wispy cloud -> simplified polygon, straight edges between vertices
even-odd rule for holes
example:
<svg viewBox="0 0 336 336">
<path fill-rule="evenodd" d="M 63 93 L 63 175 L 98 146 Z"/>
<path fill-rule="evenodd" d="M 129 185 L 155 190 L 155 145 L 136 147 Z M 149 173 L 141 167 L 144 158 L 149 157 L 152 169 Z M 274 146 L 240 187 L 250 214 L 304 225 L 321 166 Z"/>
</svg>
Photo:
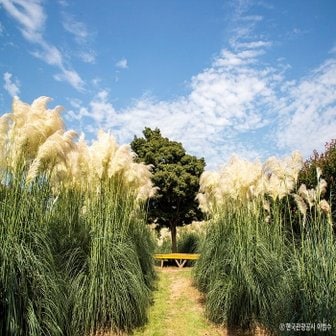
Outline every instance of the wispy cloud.
<svg viewBox="0 0 336 336">
<path fill-rule="evenodd" d="M 64 13 L 63 16 L 63 25 L 64 29 L 73 35 L 78 43 L 81 43 L 87 39 L 89 35 L 86 25 L 84 23 L 77 20 L 73 16 Z"/>
<path fill-rule="evenodd" d="M 116 62 L 115 66 L 120 69 L 127 69 L 128 67 L 128 62 L 126 58 L 123 58 L 121 59 L 117 62 Z"/>
<path fill-rule="evenodd" d="M 277 140 L 280 148 L 297 148 L 306 155 L 310 155 L 313 149 L 321 149 L 323 144 L 336 136 L 336 58 L 332 58 L 327 60 L 319 67 L 311 72 L 307 77 L 303 78 L 297 83 L 288 87 L 284 106 L 280 111 L 280 125 L 277 132 Z"/>
<path fill-rule="evenodd" d="M 32 52 L 31 54 L 39 58 L 49 64 L 57 67 L 61 72 L 54 76 L 66 81 L 76 89 L 79 90 L 83 90 L 85 84 L 78 73 L 65 64 L 65 61 L 61 53 L 57 47 L 47 41 L 43 36 L 47 16 L 42 5 L 43 4 L 42 0 L 1 0 L 0 3 L 10 16 L 18 23 L 20 31 L 25 39 L 36 46 L 38 49 Z"/>
<path fill-rule="evenodd" d="M 255 2 L 250 0 L 239 0 L 232 3 L 233 7 L 233 13 L 231 19 L 231 36 L 229 40 L 230 46 L 234 49 L 242 47 L 242 43 L 270 43 L 262 40 L 264 40 L 263 36 L 256 35 L 255 30 L 256 26 L 264 19 L 261 15 L 253 15 L 249 14 L 251 7 L 255 5 Z M 250 49 L 253 46 L 249 46 Z M 260 3 L 259 5 L 264 6 Z"/>
<path fill-rule="evenodd" d="M 285 37 L 286 40 L 294 40 L 299 38 L 308 33 L 310 32 L 307 30 L 303 30 L 299 28 L 296 27 L 289 31 L 288 31 Z"/>
<path fill-rule="evenodd" d="M 248 0 L 234 2 L 235 9 L 232 21 L 230 46 L 221 50 L 208 67 L 191 78 L 188 83 L 189 93 L 169 101 L 161 100 L 146 94 L 136 100 L 129 106 L 121 110 L 116 109 L 107 90 L 101 90 L 92 98 L 87 108 L 78 102 L 68 114 L 68 118 L 83 122 L 85 132 L 96 132 L 97 128 L 111 129 L 121 142 L 130 142 L 135 134 L 140 135 L 145 126 L 152 127 L 159 127 L 165 136 L 183 143 L 188 151 L 199 156 L 204 156 L 212 169 L 224 161 L 232 154 L 236 153 L 246 158 L 265 158 L 274 152 L 286 153 L 299 148 L 307 157 L 314 148 L 319 149 L 336 134 L 336 60 L 334 56 L 313 71 L 307 76 L 296 82 L 286 80 L 286 72 L 289 66 L 284 60 L 277 60 L 276 65 L 271 66 L 262 62 L 263 55 L 273 46 L 273 42 L 256 33 L 256 27 L 264 18 L 259 15 L 248 15 L 253 2 Z M 119 62 L 115 65 L 125 67 L 127 62 Z"/>
<path fill-rule="evenodd" d="M 68 82 L 74 87 L 81 91 L 82 91 L 83 87 L 83 82 L 81 78 L 77 72 L 76 71 L 63 69 L 63 70 L 61 73 L 57 74 L 54 75 L 54 79 L 58 81 L 66 81 Z"/>
<path fill-rule="evenodd" d="M 257 41 L 240 47 L 239 51 L 223 49 L 210 66 L 191 78 L 189 82 L 190 93 L 170 101 L 159 100 L 149 95 L 142 96 L 130 106 L 119 111 L 115 108 L 107 90 L 99 91 L 86 108 L 80 103 L 69 112 L 68 117 L 77 120 L 86 120 L 85 132 L 96 132 L 97 128 L 112 129 L 121 142 L 130 142 L 135 134 L 140 135 L 145 126 L 160 128 L 164 135 L 182 142 L 189 152 L 205 157 L 211 168 L 226 160 L 231 154 L 236 153 L 247 158 L 264 158 L 274 152 L 286 153 L 299 148 L 306 157 L 314 148 L 321 149 L 325 142 L 336 136 L 336 59 L 332 58 L 326 61 L 307 76 L 296 82 L 287 81 L 285 70 L 282 66 L 272 67 L 261 62 L 260 57 L 269 45 Z"/>
<path fill-rule="evenodd" d="M 206 155 L 207 159 L 215 164 L 219 163 L 219 157 L 226 157 L 228 152 L 239 152 L 245 155 L 257 154 L 247 142 L 245 146 L 238 139 L 241 134 L 266 127 L 271 121 L 272 106 L 276 98 L 273 88 L 276 84 L 275 69 L 258 69 L 257 50 L 249 49 L 236 53 L 225 49 L 215 58 L 210 67 L 190 79 L 189 83 L 190 93 L 171 101 L 161 101 L 147 95 L 137 100 L 130 107 L 117 111 L 111 102 L 108 91 L 104 90 L 99 92 L 91 101 L 88 107 L 78 106 L 69 112 L 72 118 L 87 118 L 90 125 L 97 127 L 112 128 L 121 141 L 126 142 L 132 140 L 134 134 L 140 134 L 145 126 L 153 127 L 159 127 L 166 136 L 184 143 L 187 149 L 201 156 Z"/>
<path fill-rule="evenodd" d="M 331 49 L 329 53 L 332 54 L 336 54 L 336 44 L 335 44 L 332 49 Z"/>
<path fill-rule="evenodd" d="M 42 39 L 42 33 L 46 19 L 46 15 L 45 14 L 40 0 L 1 0 L 0 3 L 9 14 L 19 23 L 21 31 L 25 38 L 30 41 L 36 43 L 40 42 Z"/>
<path fill-rule="evenodd" d="M 1 37 L 4 33 L 4 27 L 2 23 L 0 21 L 0 35 Z"/>
<path fill-rule="evenodd" d="M 62 25 L 66 32 L 70 33 L 73 37 L 77 47 L 73 49 L 73 54 L 81 60 L 86 63 L 94 64 L 96 60 L 96 53 L 90 46 L 90 42 L 92 33 L 89 30 L 86 24 L 76 19 L 75 16 L 70 14 L 64 10 L 62 12 Z M 63 4 L 62 7 L 66 7 Z"/>
<path fill-rule="evenodd" d="M 3 75 L 4 84 L 3 86 L 4 88 L 8 93 L 11 97 L 18 96 L 20 93 L 20 83 L 17 79 L 15 80 L 12 79 L 13 75 L 10 73 L 9 72 L 5 72 Z"/>
<path fill-rule="evenodd" d="M 67 0 L 58 0 L 59 5 L 63 7 L 64 8 L 68 7 L 69 5 Z"/>
<path fill-rule="evenodd" d="M 79 52 L 78 51 L 78 56 L 83 62 L 87 63 L 94 64 L 96 60 L 96 54 L 94 50 L 84 50 Z"/>
</svg>

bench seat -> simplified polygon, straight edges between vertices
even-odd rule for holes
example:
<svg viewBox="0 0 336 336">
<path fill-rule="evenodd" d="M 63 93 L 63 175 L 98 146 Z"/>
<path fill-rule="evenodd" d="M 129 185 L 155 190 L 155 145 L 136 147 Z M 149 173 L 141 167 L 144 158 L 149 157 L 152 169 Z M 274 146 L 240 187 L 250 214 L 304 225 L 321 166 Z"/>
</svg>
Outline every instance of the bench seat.
<svg viewBox="0 0 336 336">
<path fill-rule="evenodd" d="M 201 254 L 187 253 L 163 253 L 159 254 L 154 254 L 154 259 L 162 261 L 161 262 L 161 267 L 163 267 L 163 265 L 164 261 L 173 260 L 175 260 L 176 263 L 179 268 L 182 268 L 188 260 L 195 260 L 199 259 L 200 255 Z"/>
</svg>

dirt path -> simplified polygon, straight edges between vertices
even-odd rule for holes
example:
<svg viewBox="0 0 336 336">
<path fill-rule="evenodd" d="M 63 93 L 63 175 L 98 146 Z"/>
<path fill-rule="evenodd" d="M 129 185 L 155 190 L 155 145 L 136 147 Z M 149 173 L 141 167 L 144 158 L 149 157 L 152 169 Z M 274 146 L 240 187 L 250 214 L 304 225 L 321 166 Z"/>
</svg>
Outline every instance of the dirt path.
<svg viewBox="0 0 336 336">
<path fill-rule="evenodd" d="M 204 308 L 202 304 L 202 298 L 197 289 L 192 286 L 191 275 L 191 268 L 185 268 L 181 269 L 175 268 L 164 268 L 158 270 L 159 277 L 158 288 L 154 296 L 154 303 L 149 312 L 149 322 L 144 329 L 136 332 L 134 336 L 227 336 L 226 331 L 218 328 L 207 321 L 204 315 Z"/>
</svg>

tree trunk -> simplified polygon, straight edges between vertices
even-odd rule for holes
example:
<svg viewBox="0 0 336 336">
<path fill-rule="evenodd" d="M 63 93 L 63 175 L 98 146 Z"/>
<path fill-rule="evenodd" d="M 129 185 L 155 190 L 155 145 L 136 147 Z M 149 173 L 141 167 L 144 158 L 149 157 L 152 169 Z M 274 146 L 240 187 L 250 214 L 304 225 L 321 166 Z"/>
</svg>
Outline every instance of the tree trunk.
<svg viewBox="0 0 336 336">
<path fill-rule="evenodd" d="M 171 231 L 172 247 L 172 251 L 173 253 L 177 252 L 177 245 L 176 236 L 177 232 L 175 223 L 171 223 L 170 226 Z"/>
</svg>

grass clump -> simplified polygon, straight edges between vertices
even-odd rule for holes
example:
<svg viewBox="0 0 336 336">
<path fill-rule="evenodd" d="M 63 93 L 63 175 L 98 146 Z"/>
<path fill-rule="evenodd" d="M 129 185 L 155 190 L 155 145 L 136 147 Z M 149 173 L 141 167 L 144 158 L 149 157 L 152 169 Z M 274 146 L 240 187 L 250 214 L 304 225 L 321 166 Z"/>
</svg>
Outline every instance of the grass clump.
<svg viewBox="0 0 336 336">
<path fill-rule="evenodd" d="M 271 333 L 280 334 L 279 325 L 283 323 L 328 323 L 334 326 L 336 317 L 335 304 L 336 300 L 335 283 L 335 242 L 330 205 L 326 200 L 320 200 L 327 184 L 318 172 L 316 189 L 307 190 L 305 186 L 296 187 L 298 173 L 303 164 L 297 153 L 281 161 L 271 157 L 263 165 L 234 158 L 218 173 L 206 172 L 201 178 L 200 206 L 208 213 L 211 218 L 201 250 L 201 257 L 195 268 L 195 282 L 206 295 L 207 314 L 211 320 L 234 329 L 251 330 L 260 325 Z"/>
<path fill-rule="evenodd" d="M 218 218 L 209 225 L 207 237 L 201 250 L 201 259 L 197 262 L 195 272 L 195 280 L 199 288 L 206 293 L 206 309 L 208 317 L 213 321 L 220 324 L 225 324 L 230 328 L 239 328 L 247 330 L 251 330 L 261 323 L 269 327 L 278 326 L 279 321 L 285 299 L 285 294 L 289 288 L 285 280 L 286 270 L 283 265 L 282 245 L 276 249 L 270 244 L 271 232 L 263 232 L 261 226 L 264 222 L 262 213 L 255 213 L 255 211 L 233 202 L 226 205 L 225 209 Z"/>
<path fill-rule="evenodd" d="M 0 237 L 1 241 L 0 248 L 0 286 L 1 290 L 0 301 L 0 310 L 1 314 L 0 325 L 0 333 L 4 335 L 62 335 L 66 317 L 62 308 L 66 299 L 62 290 L 62 280 L 56 269 L 55 260 L 48 239 L 47 231 L 48 221 L 48 206 L 45 198 L 49 191 L 48 184 L 42 183 L 31 185 L 29 190 L 22 185 L 26 174 L 21 170 L 6 181 L 6 186 L 2 185 L 0 193 Z"/>
<path fill-rule="evenodd" d="M 65 131 L 59 108 L 51 110 L 45 109 L 49 98 L 41 97 L 29 105 L 14 98 L 12 113 L 0 117 L 0 237 L 1 241 L 0 252 L 0 333 L 8 336 L 65 335 L 92 335 L 105 331 L 129 330 L 146 322 L 146 313 L 155 275 L 152 256 L 153 243 L 145 222 L 144 201 L 153 194 L 154 190 L 151 183 L 149 167 L 134 162 L 134 154 L 127 145 L 119 146 L 111 135 L 101 132 L 90 147 L 82 138 L 75 143 L 76 134 L 72 131 Z"/>
<path fill-rule="evenodd" d="M 89 252 L 84 269 L 73 279 L 73 291 L 77 293 L 74 304 L 74 323 L 73 327 L 77 334 L 81 333 L 92 334 L 97 330 L 102 331 L 129 331 L 133 328 L 142 324 L 146 321 L 146 313 L 150 300 L 150 290 L 153 284 L 154 274 L 150 236 L 149 231 L 141 228 L 145 228 L 144 219 L 142 223 L 139 223 L 141 212 L 135 211 L 134 198 L 125 191 L 122 186 L 111 180 L 107 185 L 104 185 L 100 195 L 91 201 L 91 204 L 87 210 L 86 219 L 91 230 Z M 108 202 L 103 201 L 108 198 Z"/>
</svg>

